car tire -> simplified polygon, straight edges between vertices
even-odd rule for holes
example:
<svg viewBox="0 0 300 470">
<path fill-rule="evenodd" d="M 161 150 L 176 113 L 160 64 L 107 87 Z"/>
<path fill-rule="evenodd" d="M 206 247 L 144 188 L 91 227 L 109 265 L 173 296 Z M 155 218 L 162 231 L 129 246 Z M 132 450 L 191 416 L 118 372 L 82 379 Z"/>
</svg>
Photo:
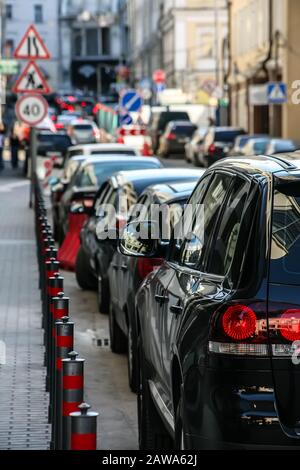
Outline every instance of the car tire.
<svg viewBox="0 0 300 470">
<path fill-rule="evenodd" d="M 126 352 L 127 348 L 127 341 L 125 336 L 123 332 L 120 328 L 116 321 L 115 317 L 114 310 L 111 304 L 110 303 L 109 314 L 109 323 L 110 343 L 112 352 L 116 354 L 122 354 Z"/>
<path fill-rule="evenodd" d="M 81 289 L 86 290 L 93 290 L 95 287 L 95 281 L 94 277 L 91 272 L 91 268 L 90 267 L 86 256 L 82 247 L 80 247 L 76 260 L 75 269 L 76 279 L 78 284 Z"/>
<path fill-rule="evenodd" d="M 196 167 L 203 167 L 203 165 L 199 157 L 199 154 L 195 153 L 194 156 L 194 163 Z"/>
<path fill-rule="evenodd" d="M 97 279 L 97 300 L 99 313 L 106 314 L 106 316 L 109 312 L 110 300 L 110 292 L 108 284 L 106 283 L 102 277 L 101 273 L 98 270 Z"/>
<path fill-rule="evenodd" d="M 139 378 L 137 399 L 138 409 L 139 449 L 142 450 L 173 450 L 174 444 L 171 438 L 165 428 L 154 404 L 151 395 L 148 382 L 147 371 L 141 344 L 139 340 Z"/>
<path fill-rule="evenodd" d="M 138 385 L 138 364 L 137 351 L 136 338 L 134 338 L 132 326 L 130 320 L 128 323 L 127 350 L 128 354 L 128 379 L 130 388 L 133 393 L 137 393 Z"/>
</svg>

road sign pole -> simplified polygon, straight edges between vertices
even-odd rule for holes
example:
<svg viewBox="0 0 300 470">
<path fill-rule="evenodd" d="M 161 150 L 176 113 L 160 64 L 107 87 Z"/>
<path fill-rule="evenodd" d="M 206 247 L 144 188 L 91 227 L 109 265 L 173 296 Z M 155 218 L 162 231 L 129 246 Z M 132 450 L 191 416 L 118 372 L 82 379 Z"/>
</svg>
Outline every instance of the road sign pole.
<svg viewBox="0 0 300 470">
<path fill-rule="evenodd" d="M 31 174 L 30 195 L 30 199 L 29 206 L 32 210 L 33 207 L 34 193 L 34 184 L 36 172 L 37 152 L 37 135 L 36 128 L 31 126 L 30 131 L 30 154 L 31 170 Z"/>
</svg>

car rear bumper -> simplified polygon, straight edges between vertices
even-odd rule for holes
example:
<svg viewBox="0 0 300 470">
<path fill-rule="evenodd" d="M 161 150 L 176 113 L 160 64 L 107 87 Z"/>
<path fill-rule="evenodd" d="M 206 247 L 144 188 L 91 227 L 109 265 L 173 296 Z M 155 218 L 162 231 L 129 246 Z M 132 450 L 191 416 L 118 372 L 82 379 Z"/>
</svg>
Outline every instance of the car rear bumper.
<svg viewBox="0 0 300 470">
<path fill-rule="evenodd" d="M 224 449 L 229 448 L 244 449 L 275 448 L 300 446 L 300 440 L 288 437 L 281 428 L 276 409 L 271 368 L 266 368 L 268 361 L 266 358 L 263 362 L 257 360 L 246 363 L 235 364 L 231 362 L 230 367 L 213 369 L 209 368 L 202 370 L 194 368 L 188 373 L 184 381 L 183 408 L 183 418 L 184 428 L 187 438 L 187 445 L 189 449 Z M 243 369 L 250 364 L 249 370 Z"/>
</svg>

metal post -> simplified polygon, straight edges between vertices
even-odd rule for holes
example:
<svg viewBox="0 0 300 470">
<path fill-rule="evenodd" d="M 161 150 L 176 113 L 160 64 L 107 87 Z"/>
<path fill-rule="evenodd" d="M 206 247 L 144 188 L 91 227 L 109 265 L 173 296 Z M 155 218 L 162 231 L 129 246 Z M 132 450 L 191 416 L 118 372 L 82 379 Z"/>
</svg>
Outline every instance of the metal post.
<svg viewBox="0 0 300 470">
<path fill-rule="evenodd" d="M 55 358 L 56 351 L 55 350 L 55 338 L 56 334 L 55 330 L 56 326 L 56 321 L 60 320 L 64 317 L 69 317 L 69 298 L 64 296 L 63 289 L 63 285 L 64 279 L 61 275 L 56 281 L 58 288 L 59 284 L 62 288 L 53 298 L 51 315 L 51 340 L 50 351 L 51 356 L 50 377 L 50 394 L 49 417 L 49 422 L 54 422 L 54 411 L 55 389 L 55 375 L 56 371 Z"/>
<path fill-rule="evenodd" d="M 31 172 L 31 176 L 30 195 L 30 199 L 29 206 L 32 210 L 33 207 L 34 193 L 34 187 L 36 172 L 37 147 L 37 133 L 35 128 L 31 126 L 30 133 L 30 152 Z"/>
<path fill-rule="evenodd" d="M 69 321 L 69 317 L 63 317 L 60 322 L 56 322 L 56 333 L 55 344 L 56 358 L 55 362 L 56 366 L 55 383 L 55 391 L 54 414 L 55 418 L 52 424 L 52 429 L 54 432 L 52 443 L 55 450 L 61 450 L 62 444 L 62 360 L 68 358 L 68 354 L 74 349 L 74 323 Z"/>
<path fill-rule="evenodd" d="M 77 352 L 74 351 L 68 354 L 69 358 L 63 360 L 62 372 L 63 382 L 63 395 L 62 438 L 62 450 L 70 450 L 71 446 L 71 420 L 70 413 L 76 412 L 78 410 L 78 406 L 83 402 L 84 396 L 84 359 L 79 359 Z"/>
<path fill-rule="evenodd" d="M 84 403 L 79 406 L 80 412 L 71 413 L 71 450 L 88 450 L 92 451 L 97 450 L 97 423 L 98 413 L 88 411 L 90 410 L 90 405 Z"/>
</svg>

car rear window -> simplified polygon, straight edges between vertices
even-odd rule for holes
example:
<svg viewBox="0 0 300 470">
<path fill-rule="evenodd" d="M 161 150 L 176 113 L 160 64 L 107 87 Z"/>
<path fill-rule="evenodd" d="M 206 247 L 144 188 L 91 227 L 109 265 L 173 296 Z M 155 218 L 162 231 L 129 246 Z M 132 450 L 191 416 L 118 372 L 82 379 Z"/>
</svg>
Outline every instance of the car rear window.
<svg viewBox="0 0 300 470">
<path fill-rule="evenodd" d="M 296 148 L 293 142 L 291 141 L 277 141 L 275 144 L 274 148 L 276 152 L 292 152 L 296 150 Z"/>
<path fill-rule="evenodd" d="M 300 285 L 300 196 L 294 196 L 275 191 L 273 205 L 272 241 L 270 268 L 270 282 L 281 284 L 293 284 Z"/>
<path fill-rule="evenodd" d="M 191 137 L 194 133 L 196 129 L 194 126 L 190 126 L 186 125 L 187 126 L 176 126 L 171 130 L 176 133 L 175 134 L 179 135 L 183 135 Z"/>
<path fill-rule="evenodd" d="M 215 141 L 232 143 L 234 142 L 236 137 L 242 134 L 242 131 L 221 131 L 215 133 Z"/>
<path fill-rule="evenodd" d="M 173 121 L 188 120 L 189 120 L 189 116 L 188 113 L 184 112 L 165 112 L 160 115 L 158 126 L 160 130 L 164 130 L 169 122 Z"/>
<path fill-rule="evenodd" d="M 85 125 L 81 124 L 78 124 L 74 125 L 74 127 L 75 130 L 84 131 L 90 131 L 94 128 L 91 125 L 87 124 Z"/>
<path fill-rule="evenodd" d="M 97 156 L 95 155 L 119 155 L 130 156 L 134 156 L 136 155 L 134 151 L 128 150 L 119 150 L 111 151 L 105 150 L 101 151 L 97 150 L 99 151 L 93 151 L 92 150 L 91 155 Z"/>
</svg>

